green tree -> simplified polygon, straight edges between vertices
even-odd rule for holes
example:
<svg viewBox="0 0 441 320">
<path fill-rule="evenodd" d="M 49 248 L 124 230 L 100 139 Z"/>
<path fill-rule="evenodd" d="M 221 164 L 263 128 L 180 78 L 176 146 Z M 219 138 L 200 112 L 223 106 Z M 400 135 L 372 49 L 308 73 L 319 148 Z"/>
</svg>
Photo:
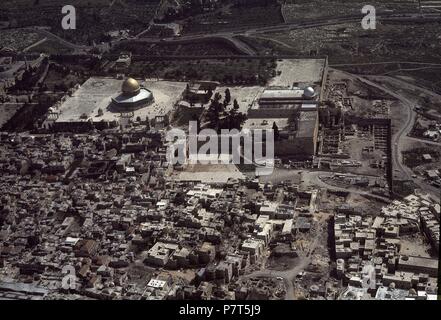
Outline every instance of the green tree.
<svg viewBox="0 0 441 320">
<path fill-rule="evenodd" d="M 225 91 L 224 105 L 228 105 L 230 103 L 231 99 L 231 94 L 229 89 L 228 87 Z"/>
<path fill-rule="evenodd" d="M 209 88 L 206 93 L 205 100 L 207 102 L 210 100 L 213 94 L 213 92 L 211 88 Z"/>
<path fill-rule="evenodd" d="M 277 140 L 279 139 L 279 135 L 280 135 L 278 126 L 277 125 L 274 121 L 273 124 L 272 128 L 274 132 L 274 139 Z"/>
<path fill-rule="evenodd" d="M 233 104 L 233 108 L 237 111 L 239 109 L 239 105 L 236 99 L 234 99 Z"/>
<path fill-rule="evenodd" d="M 222 95 L 218 92 L 216 92 L 213 99 L 214 101 L 218 102 L 222 99 Z"/>
</svg>

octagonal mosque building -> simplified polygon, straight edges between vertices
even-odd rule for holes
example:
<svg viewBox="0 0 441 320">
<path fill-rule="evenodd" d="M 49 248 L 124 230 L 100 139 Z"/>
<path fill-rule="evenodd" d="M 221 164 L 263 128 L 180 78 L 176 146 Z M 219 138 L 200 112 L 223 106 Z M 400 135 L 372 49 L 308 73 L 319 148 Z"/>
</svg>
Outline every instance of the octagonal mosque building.
<svg viewBox="0 0 441 320">
<path fill-rule="evenodd" d="M 150 104 L 154 101 L 153 93 L 148 89 L 141 86 L 138 81 L 132 78 L 129 78 L 123 81 L 121 89 L 121 93 L 115 97 L 111 97 L 112 103 L 116 110 L 127 111 L 131 111 L 139 109 L 144 107 Z"/>
</svg>

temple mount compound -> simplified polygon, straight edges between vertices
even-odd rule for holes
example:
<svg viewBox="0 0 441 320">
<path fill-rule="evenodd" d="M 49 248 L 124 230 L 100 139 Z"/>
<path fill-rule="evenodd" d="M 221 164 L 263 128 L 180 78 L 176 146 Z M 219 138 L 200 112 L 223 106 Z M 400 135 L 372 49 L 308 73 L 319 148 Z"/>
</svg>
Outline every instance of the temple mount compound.
<svg viewBox="0 0 441 320">
<path fill-rule="evenodd" d="M 121 111 L 133 111 L 145 107 L 150 104 L 154 101 L 153 93 L 149 90 L 147 88 L 141 87 L 137 80 L 129 78 L 124 80 L 122 84 L 121 93 L 116 96 L 111 98 L 112 104 L 115 109 Z"/>
<path fill-rule="evenodd" d="M 127 117 L 130 117 L 130 121 L 153 119 L 169 114 L 180 99 L 188 83 L 182 82 L 146 80 L 136 80 L 132 78 L 123 79 L 111 77 L 91 77 L 82 84 L 71 90 L 50 109 L 50 114 L 43 125 L 44 128 L 60 131 L 69 130 L 83 132 L 94 128 L 99 129 L 104 129 L 119 126 L 127 122 Z"/>
</svg>

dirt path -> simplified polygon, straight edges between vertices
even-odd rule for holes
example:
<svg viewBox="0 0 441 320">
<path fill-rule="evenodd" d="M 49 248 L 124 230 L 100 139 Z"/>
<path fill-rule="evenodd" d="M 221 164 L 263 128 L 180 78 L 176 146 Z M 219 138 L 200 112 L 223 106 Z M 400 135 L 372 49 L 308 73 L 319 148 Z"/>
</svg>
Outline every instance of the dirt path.
<svg viewBox="0 0 441 320">
<path fill-rule="evenodd" d="M 392 161 L 394 169 L 399 171 L 400 178 L 405 178 L 409 180 L 414 180 L 412 177 L 413 173 L 412 170 L 403 164 L 402 150 L 405 144 L 405 140 L 409 138 L 408 135 L 411 131 L 416 118 L 416 112 L 412 109 L 417 102 L 410 99 L 402 90 L 418 90 L 438 96 L 440 96 L 428 90 L 397 79 L 385 76 L 363 76 L 351 74 L 340 70 L 338 71 L 341 72 L 350 78 L 355 79 L 367 85 L 378 89 L 397 99 L 403 106 L 403 111 L 406 117 L 405 123 L 398 127 L 392 138 Z M 418 182 L 418 186 L 424 191 L 428 193 L 436 199 L 440 198 L 438 190 L 424 182 L 420 181 L 413 181 Z"/>
</svg>

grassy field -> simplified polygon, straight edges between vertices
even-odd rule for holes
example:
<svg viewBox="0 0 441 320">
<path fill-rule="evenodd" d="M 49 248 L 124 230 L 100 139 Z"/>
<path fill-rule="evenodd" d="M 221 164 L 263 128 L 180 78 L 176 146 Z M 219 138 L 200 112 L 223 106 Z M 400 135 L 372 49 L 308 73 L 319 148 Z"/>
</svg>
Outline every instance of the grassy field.
<svg viewBox="0 0 441 320">
<path fill-rule="evenodd" d="M 151 56 L 199 56 L 222 55 L 237 55 L 242 54 L 232 45 L 226 41 L 206 40 L 202 42 L 184 43 L 173 43 L 165 44 L 167 43 L 148 44 L 140 42 L 133 42 L 119 45 L 111 49 L 112 53 L 118 54 L 122 51 L 129 51 L 136 55 Z"/>
<path fill-rule="evenodd" d="M 139 77 L 155 77 L 170 80 L 186 81 L 193 80 L 200 80 L 217 81 L 223 84 L 232 85 L 261 85 L 266 84 L 269 79 L 275 76 L 276 72 L 275 69 L 276 65 L 274 59 L 249 59 L 243 58 L 227 59 L 213 59 L 200 60 L 196 59 L 190 59 L 181 60 L 177 59 L 171 60 L 155 60 L 137 61 L 132 64 L 129 69 L 128 74 Z"/>
</svg>

